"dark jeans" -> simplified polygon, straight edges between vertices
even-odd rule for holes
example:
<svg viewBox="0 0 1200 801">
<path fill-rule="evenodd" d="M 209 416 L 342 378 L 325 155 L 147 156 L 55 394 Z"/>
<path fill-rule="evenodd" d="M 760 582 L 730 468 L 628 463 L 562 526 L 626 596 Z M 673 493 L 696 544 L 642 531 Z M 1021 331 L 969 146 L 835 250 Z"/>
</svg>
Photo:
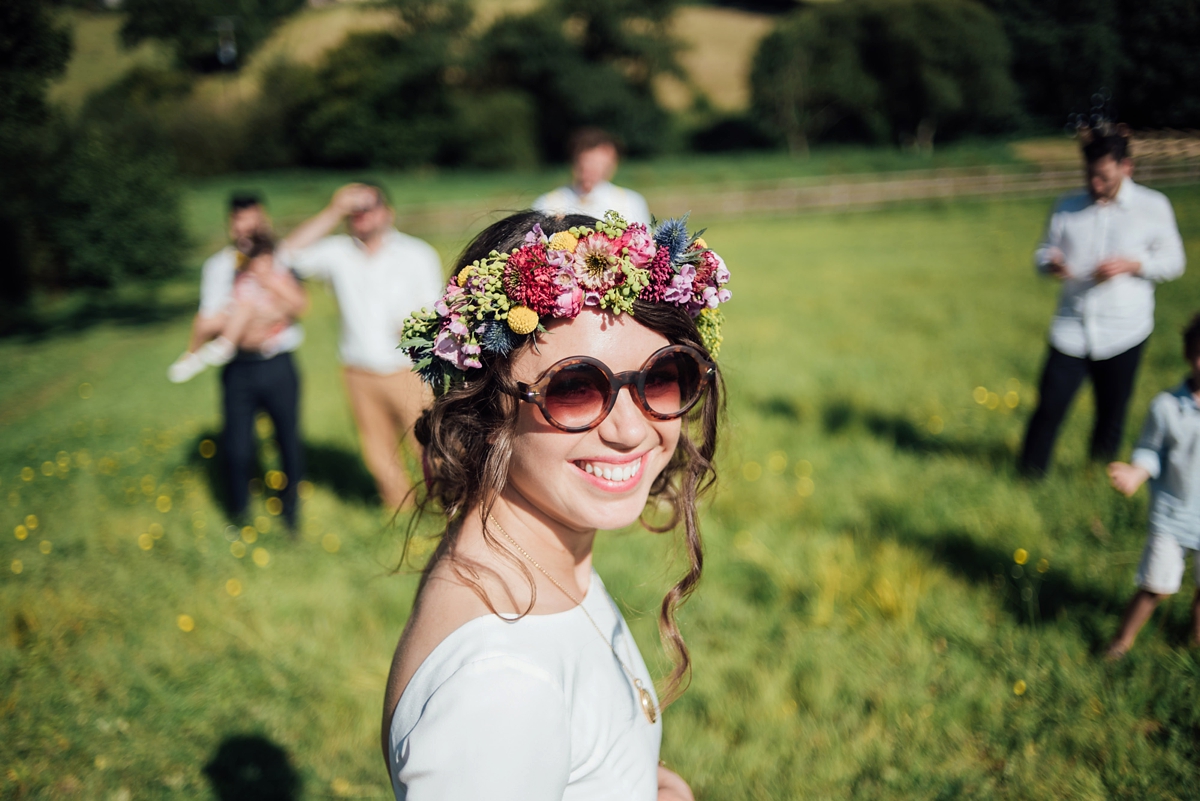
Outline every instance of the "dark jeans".
<svg viewBox="0 0 1200 801">
<path fill-rule="evenodd" d="M 1029 423 L 1020 462 L 1021 471 L 1036 478 L 1045 475 L 1061 423 L 1085 377 L 1091 377 L 1095 399 L 1096 414 L 1091 443 L 1091 458 L 1106 461 L 1115 457 L 1121 442 L 1128 405 L 1141 355 L 1145 345 L 1145 341 L 1130 349 L 1104 361 L 1072 357 L 1050 347 L 1039 386 L 1039 404 Z"/>
<path fill-rule="evenodd" d="M 267 360 L 245 353 L 226 365 L 222 373 L 225 425 L 223 441 L 231 513 L 237 518 L 244 514 L 249 502 L 249 483 L 256 464 L 255 414 L 260 409 L 266 411 L 273 423 L 286 481 L 281 497 L 284 517 L 290 526 L 296 523 L 297 487 L 303 475 L 303 454 L 298 431 L 298 411 L 299 379 L 290 353 L 283 353 Z"/>
</svg>

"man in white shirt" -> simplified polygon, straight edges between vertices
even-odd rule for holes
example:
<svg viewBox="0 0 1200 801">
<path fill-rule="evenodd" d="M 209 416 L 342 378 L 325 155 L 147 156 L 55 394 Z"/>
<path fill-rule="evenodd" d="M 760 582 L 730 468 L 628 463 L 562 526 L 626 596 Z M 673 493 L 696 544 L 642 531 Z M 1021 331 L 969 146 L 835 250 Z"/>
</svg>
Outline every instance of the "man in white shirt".
<svg viewBox="0 0 1200 801">
<path fill-rule="evenodd" d="M 650 212 L 643 196 L 632 190 L 616 186 L 610 182 L 618 167 L 618 149 L 612 136 L 598 128 L 586 128 L 574 133 L 569 144 L 569 151 L 572 161 L 572 184 L 555 189 L 537 198 L 532 206 L 535 210 L 552 214 L 584 214 L 600 219 L 610 209 L 618 212 L 629 222 L 650 223 Z"/>
<path fill-rule="evenodd" d="M 398 349 L 403 322 L 412 311 L 434 306 L 445 286 L 438 254 L 428 243 L 399 232 L 393 227 L 394 213 L 381 186 L 352 183 L 337 190 L 327 208 L 301 225 L 285 239 L 281 248 L 285 262 L 303 277 L 320 278 L 332 286 L 341 314 L 340 354 L 346 384 L 360 436 L 364 459 L 384 502 L 394 509 L 405 503 L 411 485 L 397 454 L 400 439 L 406 439 L 415 453 L 417 445 L 411 429 L 426 403 L 427 392 L 404 352 Z M 344 219 L 349 235 L 329 235 Z"/>
<path fill-rule="evenodd" d="M 299 379 L 290 353 L 304 340 L 302 330 L 294 321 L 282 335 L 274 335 L 270 355 L 264 355 L 262 349 L 268 340 L 255 341 L 253 332 L 241 342 L 238 352 L 224 365 L 221 376 L 224 420 L 222 443 L 230 511 L 235 520 L 245 515 L 249 501 L 249 484 L 256 462 L 257 445 L 254 426 L 255 415 L 260 409 L 266 411 L 272 420 L 285 480 L 280 497 L 284 521 L 294 532 L 297 509 L 297 486 L 303 475 L 303 453 L 298 430 Z M 233 297 L 238 260 L 238 248 L 231 244 L 209 258 L 203 266 L 200 305 L 197 318 L 211 317 L 225 312 Z M 232 243 L 241 244 L 261 234 L 269 234 L 270 224 L 260 200 L 255 194 L 237 194 L 230 201 L 229 236 Z M 285 300 L 294 319 L 308 307 L 307 293 L 289 273 L 280 279 L 288 284 Z"/>
<path fill-rule="evenodd" d="M 1182 276 L 1185 264 L 1184 248 L 1169 200 L 1160 193 L 1134 183 L 1126 138 L 1117 133 L 1095 136 L 1083 146 L 1088 188 L 1059 198 L 1034 259 L 1038 270 L 1062 280 L 1062 294 L 1049 333 L 1049 352 L 1039 386 L 1039 404 L 1029 423 L 1019 467 L 1025 474 L 1039 478 L 1046 473 L 1060 424 L 1085 377 L 1091 377 L 1096 403 L 1096 415 L 1091 444 L 1091 457 L 1110 462 L 1120 446 L 1128 403 L 1143 347 L 1154 326 L 1154 285 Z"/>
</svg>

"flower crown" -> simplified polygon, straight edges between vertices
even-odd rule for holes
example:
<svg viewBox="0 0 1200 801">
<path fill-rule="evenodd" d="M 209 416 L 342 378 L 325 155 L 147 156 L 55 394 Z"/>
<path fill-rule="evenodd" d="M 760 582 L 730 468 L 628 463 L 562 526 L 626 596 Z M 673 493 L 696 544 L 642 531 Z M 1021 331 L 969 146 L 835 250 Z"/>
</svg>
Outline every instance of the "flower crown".
<svg viewBox="0 0 1200 801">
<path fill-rule="evenodd" d="M 482 367 L 482 354 L 507 355 L 529 335 L 545 330 L 543 320 L 575 318 L 586 306 L 632 315 L 635 301 L 660 302 L 685 308 L 695 320 L 704 346 L 715 359 L 721 342 L 719 304 L 730 300 L 729 273 L 722 259 L 707 247 L 699 232 L 689 236 L 686 216 L 647 225 L 627 222 L 612 210 L 593 227 L 577 226 L 546 237 L 539 224 L 526 234 L 523 244 L 506 254 L 494 251 L 460 270 L 449 282 L 445 293 L 432 310 L 415 311 L 404 323 L 400 347 L 408 352 L 419 375 L 437 391 L 445 391 L 453 381 L 464 379 L 470 369 Z"/>
</svg>

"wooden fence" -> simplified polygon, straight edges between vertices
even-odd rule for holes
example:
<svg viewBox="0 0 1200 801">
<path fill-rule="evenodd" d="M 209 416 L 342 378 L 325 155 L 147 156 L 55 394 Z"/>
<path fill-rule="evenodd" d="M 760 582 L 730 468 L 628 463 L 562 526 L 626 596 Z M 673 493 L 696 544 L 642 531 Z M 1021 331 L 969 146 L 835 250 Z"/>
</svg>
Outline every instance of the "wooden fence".
<svg viewBox="0 0 1200 801">
<path fill-rule="evenodd" d="M 671 188 L 652 189 L 645 193 L 651 209 L 660 217 L 671 217 L 690 211 L 696 220 L 757 215 L 775 215 L 872 209 L 896 203 L 1006 197 L 1011 198 L 1051 196 L 1083 185 L 1082 168 L 1077 160 L 1005 167 L 938 169 Z M 530 199 L 515 195 L 478 200 L 397 209 L 401 227 L 417 233 L 465 238 L 507 213 L 523 207 Z M 1137 163 L 1134 179 L 1151 187 L 1200 183 L 1200 136 L 1143 136 L 1133 139 Z"/>
</svg>

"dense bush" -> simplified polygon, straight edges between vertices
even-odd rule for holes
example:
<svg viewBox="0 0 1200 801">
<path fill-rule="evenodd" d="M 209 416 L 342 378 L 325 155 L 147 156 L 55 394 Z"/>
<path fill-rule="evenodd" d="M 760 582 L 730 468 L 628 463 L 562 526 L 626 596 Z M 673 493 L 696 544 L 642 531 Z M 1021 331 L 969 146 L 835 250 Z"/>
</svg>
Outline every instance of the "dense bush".
<svg viewBox="0 0 1200 801">
<path fill-rule="evenodd" d="M 44 196 L 41 212 L 49 238 L 48 246 L 53 256 L 51 273 L 44 277 L 55 286 L 109 289 L 134 281 L 163 278 L 179 272 L 188 246 L 181 213 L 181 185 L 170 151 L 151 129 L 130 125 L 102 125 L 87 123 L 66 132 L 64 150 L 51 171 L 52 187 Z"/>
<path fill-rule="evenodd" d="M 52 118 L 45 101 L 46 88 L 50 80 L 64 69 L 71 50 L 70 33 L 58 26 L 39 0 L 5 0 L 0 6 L 0 236 L 5 244 L 0 255 L 0 297 L 15 298 L 23 296 L 30 288 L 32 265 L 36 257 L 37 245 L 34 206 L 42 182 L 41 167 L 47 160 L 47 140 Z"/>
<path fill-rule="evenodd" d="M 157 278 L 178 269 L 185 245 L 177 182 L 170 155 L 153 126 L 136 108 L 99 99 L 75 124 L 51 115 L 44 100 L 48 79 L 63 69 L 70 47 L 69 34 L 56 27 L 40 0 L 8 0 L 0 6 L 0 231 L 7 242 L 0 264 L 0 298 L 20 301 L 32 288 L 111 287 L 127 279 Z M 146 97 L 170 94 L 163 85 L 141 86 Z"/>
<path fill-rule="evenodd" d="M 1122 68 L 1117 85 L 1116 101 L 1124 120 L 1139 126 L 1158 127 L 1200 128 L 1200 61 L 1197 57 L 1197 49 L 1200 44 L 1200 2 L 1188 0 L 1119 0 L 1119 30 L 1122 42 Z"/>
<path fill-rule="evenodd" d="M 479 92 L 512 91 L 524 93 L 537 111 L 538 148 L 546 160 L 562 159 L 567 138 L 572 131 L 587 124 L 603 127 L 616 135 L 631 154 L 651 154 L 662 150 L 670 128 L 668 115 L 658 105 L 652 91 L 652 79 L 665 71 L 678 72 L 674 45 L 665 27 L 676 3 L 672 1 L 598 0 L 587 2 L 561 0 L 529 14 L 502 16 L 478 40 L 469 72 L 471 82 Z"/>
<path fill-rule="evenodd" d="M 1013 46 L 1013 75 L 1021 90 L 1023 108 L 1038 124 L 1062 125 L 1070 114 L 1087 112 L 1094 104 L 1093 95 L 1102 91 L 1113 99 L 1111 110 L 1136 127 L 1200 127 L 1200 62 L 1195 58 L 1196 44 L 1200 39 L 1200 5 L 1192 0 L 984 0 L 1000 17 Z"/>
<path fill-rule="evenodd" d="M 122 7 L 126 17 L 121 32 L 122 40 L 130 47 L 150 38 L 161 40 L 171 47 L 179 63 L 195 70 L 209 71 L 242 63 L 246 56 L 265 40 L 278 22 L 302 6 L 305 0 L 124 0 Z M 226 54 L 232 61 L 224 64 L 218 54 L 219 37 L 218 26 L 223 18 L 232 24 L 232 39 L 236 47 L 235 52 Z"/>
<path fill-rule="evenodd" d="M 362 33 L 351 36 L 330 55 L 315 77 L 315 91 L 300 111 L 298 138 L 306 162 L 327 166 L 346 167 L 375 166 L 404 167 L 441 161 L 454 130 L 456 108 L 446 74 L 451 65 L 446 39 L 420 30 L 395 34 L 383 32 Z"/>
<path fill-rule="evenodd" d="M 1016 112 L 1016 89 L 1008 73 L 1009 53 L 1003 29 L 993 15 L 973 0 L 850 0 L 805 8 L 780 25 L 761 44 L 754 61 L 751 78 L 754 108 L 795 151 L 805 151 L 811 138 L 834 133 L 847 137 L 931 147 L 935 133 L 990 132 L 1011 124 Z"/>
</svg>

